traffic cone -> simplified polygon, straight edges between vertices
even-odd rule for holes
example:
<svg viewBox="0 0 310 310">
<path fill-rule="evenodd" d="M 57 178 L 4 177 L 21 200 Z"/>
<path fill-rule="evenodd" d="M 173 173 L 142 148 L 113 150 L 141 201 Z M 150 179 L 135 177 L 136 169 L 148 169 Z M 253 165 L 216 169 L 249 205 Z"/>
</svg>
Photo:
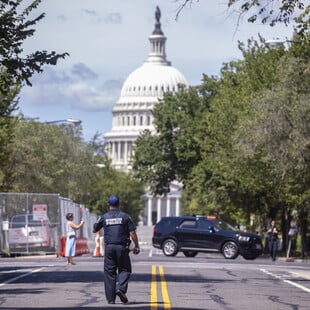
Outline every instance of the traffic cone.
<svg viewBox="0 0 310 310">
<path fill-rule="evenodd" d="M 95 243 L 95 247 L 93 255 L 94 257 L 98 257 L 103 256 L 101 252 L 100 241 L 101 241 L 100 236 L 100 234 L 98 233 L 96 233 Z"/>
</svg>

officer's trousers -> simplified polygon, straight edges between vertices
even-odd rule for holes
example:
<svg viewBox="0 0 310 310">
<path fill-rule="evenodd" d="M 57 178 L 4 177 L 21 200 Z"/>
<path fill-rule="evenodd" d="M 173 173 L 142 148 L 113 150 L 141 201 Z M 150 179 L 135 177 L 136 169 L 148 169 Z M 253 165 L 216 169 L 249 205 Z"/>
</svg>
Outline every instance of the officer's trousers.
<svg viewBox="0 0 310 310">
<path fill-rule="evenodd" d="M 276 239 L 269 239 L 268 243 L 269 247 L 270 254 L 272 258 L 272 260 L 276 260 L 277 251 L 278 245 L 278 240 Z"/>
<path fill-rule="evenodd" d="M 131 261 L 129 255 L 129 250 L 126 246 L 110 244 L 105 246 L 104 267 L 104 275 L 105 293 L 107 301 L 111 301 L 115 300 L 115 291 L 120 290 L 125 293 L 127 292 L 128 284 L 129 280 L 132 270 L 131 265 Z"/>
</svg>

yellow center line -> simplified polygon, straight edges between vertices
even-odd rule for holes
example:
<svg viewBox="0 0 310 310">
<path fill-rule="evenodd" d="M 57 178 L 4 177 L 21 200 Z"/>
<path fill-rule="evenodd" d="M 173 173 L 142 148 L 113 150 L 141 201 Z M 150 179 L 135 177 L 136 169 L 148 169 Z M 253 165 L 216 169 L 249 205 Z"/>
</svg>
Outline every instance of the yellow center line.
<svg viewBox="0 0 310 310">
<path fill-rule="evenodd" d="M 169 296 L 167 286 L 166 280 L 165 279 L 163 266 L 159 266 L 159 271 L 161 279 L 161 286 L 162 294 L 164 305 L 164 309 L 171 309 L 170 299 Z"/>
<path fill-rule="evenodd" d="M 152 265 L 152 273 L 151 290 L 150 302 L 151 304 L 151 310 L 157 310 L 158 306 L 157 301 L 157 290 L 156 273 L 156 266 L 154 265 Z"/>
<path fill-rule="evenodd" d="M 151 306 L 151 310 L 157 310 L 159 306 L 158 298 L 157 293 L 157 278 L 156 271 L 157 267 L 156 265 L 152 265 L 151 275 L 152 274 L 150 301 Z M 163 266 L 159 266 L 159 271 L 160 279 L 161 289 L 163 304 L 164 309 L 170 310 L 171 309 L 171 305 L 167 287 L 167 284 L 165 279 Z"/>
</svg>

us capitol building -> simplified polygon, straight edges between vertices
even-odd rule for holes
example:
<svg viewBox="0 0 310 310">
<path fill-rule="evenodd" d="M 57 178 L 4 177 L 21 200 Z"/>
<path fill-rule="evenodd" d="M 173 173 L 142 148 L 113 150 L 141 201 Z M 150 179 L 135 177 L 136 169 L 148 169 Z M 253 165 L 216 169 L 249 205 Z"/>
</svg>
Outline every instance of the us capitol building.
<svg viewBox="0 0 310 310">
<path fill-rule="evenodd" d="M 165 50 L 166 38 L 162 30 L 160 21 L 161 13 L 157 6 L 155 13 L 155 28 L 149 37 L 150 47 L 150 51 L 147 59 L 143 64 L 129 75 L 122 86 L 120 97 L 113 110 L 112 130 L 104 134 L 104 144 L 106 152 L 111 161 L 114 168 L 128 173 L 131 169 L 130 161 L 133 150 L 133 146 L 141 131 L 148 129 L 155 135 L 155 129 L 153 125 L 153 117 L 151 111 L 167 91 L 174 92 L 178 91 L 178 84 L 189 85 L 183 74 L 173 67 L 167 59 Z M 180 212 L 180 198 L 181 200 L 180 184 L 172 183 L 170 192 L 165 196 L 158 196 L 154 197 L 151 192 L 146 191 L 144 195 L 145 199 L 144 212 L 142 220 L 144 225 L 151 226 L 155 224 L 163 216 L 175 215 L 178 216 Z"/>
</svg>

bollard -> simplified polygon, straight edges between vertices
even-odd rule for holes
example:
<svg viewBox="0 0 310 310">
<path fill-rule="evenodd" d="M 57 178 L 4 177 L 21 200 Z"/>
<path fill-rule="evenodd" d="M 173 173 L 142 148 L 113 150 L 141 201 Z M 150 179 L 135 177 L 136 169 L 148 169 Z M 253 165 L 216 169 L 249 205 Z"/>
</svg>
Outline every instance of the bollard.
<svg viewBox="0 0 310 310">
<path fill-rule="evenodd" d="M 100 233 L 98 232 L 96 233 L 95 242 L 95 248 L 93 254 L 94 257 L 99 257 L 103 256 L 102 239 L 104 238 L 100 237 Z"/>
</svg>

